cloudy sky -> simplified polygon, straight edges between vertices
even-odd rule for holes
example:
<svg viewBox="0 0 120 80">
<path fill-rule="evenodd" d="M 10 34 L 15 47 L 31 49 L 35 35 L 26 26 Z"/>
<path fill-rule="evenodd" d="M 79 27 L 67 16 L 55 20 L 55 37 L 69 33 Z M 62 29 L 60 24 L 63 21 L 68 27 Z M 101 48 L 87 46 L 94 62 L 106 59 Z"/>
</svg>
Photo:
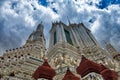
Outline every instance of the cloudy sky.
<svg viewBox="0 0 120 80">
<path fill-rule="evenodd" d="M 19 47 L 23 45 L 30 34 L 33 30 L 35 30 L 37 25 L 42 21 L 43 21 L 44 27 L 45 25 L 44 31 L 46 39 L 48 40 L 49 32 L 49 31 L 51 27 L 51 23 L 55 21 L 60 21 L 60 20 L 67 24 L 68 24 L 67 15 L 72 23 L 76 23 L 83 22 L 92 32 L 98 41 L 102 44 L 103 44 L 102 40 L 106 40 L 106 41 L 111 43 L 116 49 L 120 51 L 120 0 L 0 0 L 0 55 L 7 49 Z"/>
</svg>

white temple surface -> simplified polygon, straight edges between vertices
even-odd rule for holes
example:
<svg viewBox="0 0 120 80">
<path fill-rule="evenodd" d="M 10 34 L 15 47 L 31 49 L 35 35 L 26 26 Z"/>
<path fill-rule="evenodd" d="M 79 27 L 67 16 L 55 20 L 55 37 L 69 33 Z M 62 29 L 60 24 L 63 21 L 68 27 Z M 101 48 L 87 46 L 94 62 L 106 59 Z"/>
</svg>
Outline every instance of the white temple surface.
<svg viewBox="0 0 120 80">
<path fill-rule="evenodd" d="M 43 62 L 43 60 L 47 58 L 50 65 L 50 66 L 56 70 L 56 75 L 53 80 L 62 80 L 62 79 L 64 76 L 68 67 L 75 75 L 81 78 L 81 80 L 103 80 L 102 76 L 96 73 L 91 73 L 82 78 L 81 77 L 81 76 L 77 74 L 76 69 L 77 65 L 78 67 L 81 60 L 81 55 L 83 55 L 87 58 L 93 61 L 93 62 L 100 63 L 104 64 L 106 67 L 119 73 L 119 80 L 120 78 L 120 53 L 116 51 L 112 45 L 108 43 L 106 43 L 106 49 L 108 50 L 103 49 L 87 27 L 85 27 L 83 23 L 75 24 L 77 23 L 67 25 L 60 21 L 61 22 L 58 22 L 52 23 L 52 27 L 50 31 L 50 35 L 49 46 L 47 53 L 48 54 L 44 54 L 46 53 L 45 42 L 45 40 L 43 32 L 43 27 L 42 23 L 39 24 L 37 28 L 29 37 L 25 45 L 19 48 L 7 50 L 6 51 L 0 58 L 0 80 L 34 80 L 33 76 L 32 78 L 34 72 Z M 47 80 L 45 79 L 37 79 L 40 80 Z"/>
</svg>

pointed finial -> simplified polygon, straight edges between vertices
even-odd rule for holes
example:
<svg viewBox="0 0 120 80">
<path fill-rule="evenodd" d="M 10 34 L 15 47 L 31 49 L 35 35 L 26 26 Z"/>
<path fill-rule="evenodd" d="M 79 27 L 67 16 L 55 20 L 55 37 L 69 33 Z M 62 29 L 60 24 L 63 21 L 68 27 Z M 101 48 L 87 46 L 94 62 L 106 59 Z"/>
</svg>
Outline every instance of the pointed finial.
<svg viewBox="0 0 120 80">
<path fill-rule="evenodd" d="M 84 60 L 85 59 L 86 61 L 86 57 L 83 55 L 81 55 L 81 59 Z"/>
<path fill-rule="evenodd" d="M 70 25 L 70 21 L 68 17 L 68 15 L 67 18 Z"/>
<path fill-rule="evenodd" d="M 67 70 L 70 70 L 69 66 L 68 68 L 67 66 Z"/>
<path fill-rule="evenodd" d="M 43 31 L 44 26 L 43 26 L 42 22 L 43 24 L 42 20 L 38 25 L 36 29 L 36 31 Z"/>
<path fill-rule="evenodd" d="M 42 25 L 43 22 L 41 21 L 38 25 L 38 26 Z"/>
<path fill-rule="evenodd" d="M 42 20 L 40 24 L 44 23 L 42 22 Z"/>
<path fill-rule="evenodd" d="M 43 22 L 42 21 L 37 25 L 40 26 L 41 26 Z"/>
<path fill-rule="evenodd" d="M 107 41 L 103 40 L 104 44 L 108 45 L 106 44 L 108 44 Z"/>
</svg>

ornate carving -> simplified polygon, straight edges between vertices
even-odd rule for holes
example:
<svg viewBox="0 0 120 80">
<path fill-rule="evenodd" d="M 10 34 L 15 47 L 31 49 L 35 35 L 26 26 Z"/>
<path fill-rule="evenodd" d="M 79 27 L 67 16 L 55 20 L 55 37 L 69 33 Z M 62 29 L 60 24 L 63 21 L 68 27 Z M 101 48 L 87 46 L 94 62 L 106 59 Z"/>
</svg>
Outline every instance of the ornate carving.
<svg viewBox="0 0 120 80">
<path fill-rule="evenodd" d="M 75 67 L 73 66 L 78 66 L 80 61 L 79 59 L 75 58 L 74 57 L 67 54 L 63 55 L 61 54 L 59 54 L 55 57 L 57 58 L 51 59 L 51 65 L 57 69 L 58 68 L 68 66 Z"/>
</svg>

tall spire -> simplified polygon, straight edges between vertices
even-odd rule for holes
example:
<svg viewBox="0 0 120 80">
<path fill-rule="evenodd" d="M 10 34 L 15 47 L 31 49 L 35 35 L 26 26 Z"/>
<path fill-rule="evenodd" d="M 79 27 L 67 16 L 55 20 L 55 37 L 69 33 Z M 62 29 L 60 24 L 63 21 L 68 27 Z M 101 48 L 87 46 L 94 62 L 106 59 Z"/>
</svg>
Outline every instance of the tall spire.
<svg viewBox="0 0 120 80">
<path fill-rule="evenodd" d="M 108 44 L 106 40 L 103 40 L 104 44 L 107 45 Z"/>
<path fill-rule="evenodd" d="M 109 43 L 105 41 L 105 45 L 107 50 L 111 55 L 112 53 L 112 57 L 113 57 L 117 54 L 118 54 L 117 50 Z"/>
<path fill-rule="evenodd" d="M 36 29 L 36 31 L 33 31 L 29 37 L 27 41 L 27 43 L 37 41 L 44 42 L 45 38 L 44 37 L 43 31 L 44 27 L 42 23 L 42 20 L 40 24 L 39 23 Z"/>
<path fill-rule="evenodd" d="M 36 29 L 36 31 L 40 31 L 43 32 L 43 27 L 44 29 L 42 22 L 42 20 L 40 24 L 39 23 Z"/>
<path fill-rule="evenodd" d="M 71 23 L 68 17 L 67 15 L 67 18 L 70 26 Z"/>
</svg>

